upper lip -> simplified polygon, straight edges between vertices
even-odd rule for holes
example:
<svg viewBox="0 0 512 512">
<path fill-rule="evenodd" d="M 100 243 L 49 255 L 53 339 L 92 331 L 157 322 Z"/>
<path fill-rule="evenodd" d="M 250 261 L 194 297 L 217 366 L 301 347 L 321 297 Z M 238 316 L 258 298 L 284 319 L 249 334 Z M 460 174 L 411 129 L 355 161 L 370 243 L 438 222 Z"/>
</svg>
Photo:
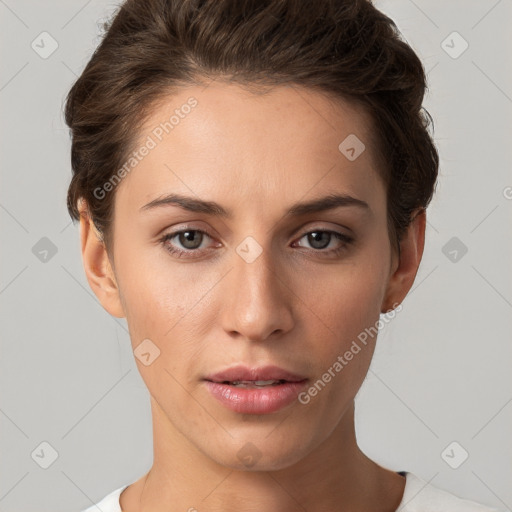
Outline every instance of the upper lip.
<svg viewBox="0 0 512 512">
<path fill-rule="evenodd" d="M 227 381 L 231 382 L 236 381 L 253 381 L 276 380 L 284 380 L 290 382 L 299 382 L 305 380 L 306 378 L 297 374 L 295 374 L 276 366 L 267 366 L 255 368 L 251 368 L 244 366 L 235 366 L 207 376 L 204 379 L 214 382 L 222 382 Z"/>
</svg>

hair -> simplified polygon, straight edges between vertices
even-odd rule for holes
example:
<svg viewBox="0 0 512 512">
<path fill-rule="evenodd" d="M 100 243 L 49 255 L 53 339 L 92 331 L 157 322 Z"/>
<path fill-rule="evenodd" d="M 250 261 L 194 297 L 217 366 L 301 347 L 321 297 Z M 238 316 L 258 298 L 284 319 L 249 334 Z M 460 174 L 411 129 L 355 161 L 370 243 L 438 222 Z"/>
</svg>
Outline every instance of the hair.
<svg viewBox="0 0 512 512">
<path fill-rule="evenodd" d="M 438 173 L 439 156 L 428 129 L 433 123 L 431 115 L 421 106 L 427 86 L 423 65 L 415 52 L 403 39 L 395 23 L 372 4 L 371 0 L 126 0 L 104 25 L 105 33 L 85 68 L 68 93 L 65 106 L 65 120 L 70 129 L 72 177 L 67 194 L 67 207 L 72 219 L 79 220 L 82 210 L 78 203 L 85 200 L 87 213 L 99 232 L 109 254 L 113 255 L 113 219 L 115 190 L 98 199 L 93 191 L 104 185 L 125 162 L 141 134 L 137 132 L 158 102 L 181 87 L 200 85 L 213 79 L 233 83 L 252 89 L 285 85 L 300 85 L 356 105 L 370 115 L 376 154 L 380 155 L 378 170 L 386 186 L 388 235 L 400 254 L 399 243 L 416 209 L 426 209 L 433 195 Z"/>
</svg>

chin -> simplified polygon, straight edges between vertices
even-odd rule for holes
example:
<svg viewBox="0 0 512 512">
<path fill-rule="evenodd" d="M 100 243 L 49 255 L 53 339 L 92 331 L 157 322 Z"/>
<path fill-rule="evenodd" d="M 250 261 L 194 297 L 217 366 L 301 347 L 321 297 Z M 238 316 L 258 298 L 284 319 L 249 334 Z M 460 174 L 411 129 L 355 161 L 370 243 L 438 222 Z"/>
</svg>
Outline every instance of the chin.
<svg viewBox="0 0 512 512">
<path fill-rule="evenodd" d="M 284 469 L 295 464 L 305 457 L 307 453 L 304 443 L 297 439 L 288 436 L 285 444 L 282 439 L 277 439 L 271 440 L 267 437 L 270 430 L 266 429 L 265 433 L 259 436 L 250 436 L 252 435 L 240 436 L 229 448 L 225 445 L 216 453 L 212 453 L 211 449 L 204 452 L 209 454 L 210 458 L 219 464 L 233 470 L 242 471 L 275 471 Z M 297 450 L 298 445 L 303 449 Z"/>
</svg>

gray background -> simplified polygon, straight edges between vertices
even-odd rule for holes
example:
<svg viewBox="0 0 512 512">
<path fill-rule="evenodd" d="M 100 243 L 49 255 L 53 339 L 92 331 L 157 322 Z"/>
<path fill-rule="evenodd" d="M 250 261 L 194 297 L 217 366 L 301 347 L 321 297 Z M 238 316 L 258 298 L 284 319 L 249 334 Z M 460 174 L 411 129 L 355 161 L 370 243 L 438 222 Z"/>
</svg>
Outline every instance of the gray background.
<svg viewBox="0 0 512 512">
<path fill-rule="evenodd" d="M 510 219 L 512 210 L 511 137 L 512 114 L 511 39 L 512 0 L 415 0 L 376 1 L 376 6 L 392 17 L 428 70 L 430 91 L 424 104 L 435 119 L 435 138 L 442 158 L 437 194 L 429 209 L 425 253 L 413 288 L 404 302 L 402 311 L 380 331 L 378 347 L 368 377 L 357 397 L 356 424 L 360 447 L 372 458 L 389 469 L 411 471 L 435 485 L 465 497 L 507 510 L 512 510 L 512 425 L 511 346 L 512 308 Z M 0 290 L 1 316 L 0 401 L 0 512 L 82 510 L 114 489 L 139 478 L 152 465 L 152 439 L 149 395 L 135 365 L 125 320 L 110 317 L 89 288 L 82 266 L 78 226 L 71 223 L 64 204 L 70 176 L 69 137 L 61 113 L 65 94 L 99 42 L 100 25 L 114 9 L 115 2 L 73 0 L 45 2 L 22 0 L 0 0 L 1 60 L 0 78 L 1 162 L 0 220 L 2 232 Z M 41 56 L 55 45 L 45 31 L 59 44 L 53 54 Z M 46 470 L 40 466 L 51 462 L 52 449 L 59 456 Z M 466 450 L 470 456 L 460 465 Z"/>
</svg>

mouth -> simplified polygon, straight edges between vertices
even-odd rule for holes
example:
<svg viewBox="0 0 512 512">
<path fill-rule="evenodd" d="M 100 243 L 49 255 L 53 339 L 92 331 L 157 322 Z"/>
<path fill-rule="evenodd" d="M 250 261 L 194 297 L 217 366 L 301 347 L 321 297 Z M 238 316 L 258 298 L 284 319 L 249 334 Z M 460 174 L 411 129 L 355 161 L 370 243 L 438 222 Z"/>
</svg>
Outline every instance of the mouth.
<svg viewBox="0 0 512 512">
<path fill-rule="evenodd" d="M 255 380 L 225 381 L 218 382 L 217 383 L 229 385 L 234 387 L 247 388 L 264 388 L 268 387 L 275 386 L 289 382 L 291 382 L 284 379 L 277 380 Z M 211 382 L 215 382 L 217 381 L 209 381 Z"/>
<path fill-rule="evenodd" d="M 306 377 L 291 372 L 277 366 L 268 366 L 256 368 L 251 368 L 244 366 L 237 366 L 206 376 L 204 380 L 217 383 L 228 384 L 235 386 L 257 386 L 262 387 L 266 386 L 279 385 L 286 382 L 296 383 L 306 380 Z"/>
<path fill-rule="evenodd" d="M 224 406 L 233 411 L 246 414 L 268 414 L 279 410 L 293 403 L 297 398 L 299 392 L 304 388 L 307 378 L 290 372 L 276 366 L 270 366 L 252 369 L 245 367 L 238 366 L 211 375 L 203 379 L 210 394 Z"/>
</svg>

